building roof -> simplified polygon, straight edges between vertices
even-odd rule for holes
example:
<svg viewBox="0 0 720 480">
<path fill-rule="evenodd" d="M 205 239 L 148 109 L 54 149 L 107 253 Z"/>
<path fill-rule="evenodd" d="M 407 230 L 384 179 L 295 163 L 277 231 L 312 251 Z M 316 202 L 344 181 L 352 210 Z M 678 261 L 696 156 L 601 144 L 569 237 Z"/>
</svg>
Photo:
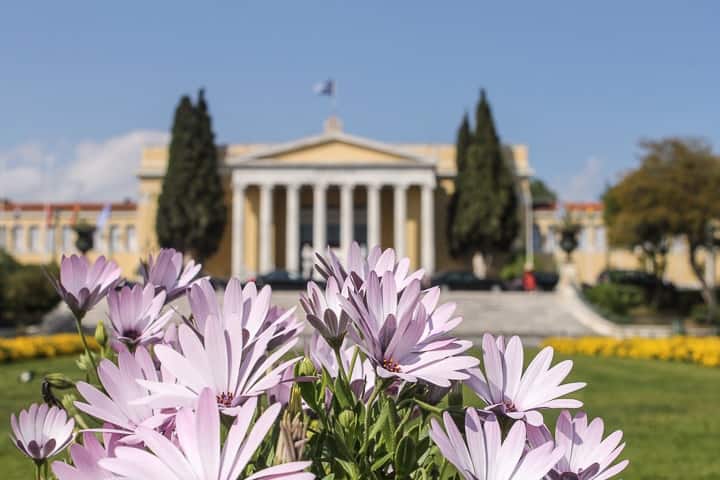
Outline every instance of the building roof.
<svg viewBox="0 0 720 480">
<path fill-rule="evenodd" d="M 231 144 L 218 146 L 219 159 L 221 166 L 230 167 L 246 164 L 254 166 L 258 165 L 257 160 L 267 160 L 275 155 L 296 151 L 305 151 L 335 142 L 387 154 L 391 157 L 413 161 L 425 165 L 434 166 L 438 175 L 442 177 L 451 177 L 456 175 L 455 156 L 455 144 L 441 144 L 381 142 L 345 133 L 342 129 L 342 122 L 332 116 L 326 123 L 322 133 L 282 143 L 263 143 Z M 143 148 L 141 165 L 138 173 L 140 178 L 159 178 L 163 176 L 167 167 L 168 145 Z M 527 145 L 506 145 L 505 154 L 512 159 L 516 171 L 521 175 L 532 175 L 532 169 L 529 162 Z"/>
<path fill-rule="evenodd" d="M 570 211 L 595 212 L 599 212 L 603 210 L 603 204 L 600 202 L 567 202 L 564 204 L 565 210 Z"/>
<path fill-rule="evenodd" d="M 551 202 L 553 203 L 534 203 L 532 207 L 534 212 L 535 211 L 553 211 L 557 210 L 558 206 L 555 202 Z"/>
<path fill-rule="evenodd" d="M 53 202 L 49 203 L 37 202 L 14 202 L 8 199 L 0 200 L 0 211 L 40 211 L 49 210 L 58 211 L 62 210 L 73 211 L 100 211 L 108 204 L 99 202 Z M 137 203 L 127 200 L 126 201 L 113 203 L 110 204 L 111 211 L 135 211 L 137 208 Z"/>
</svg>

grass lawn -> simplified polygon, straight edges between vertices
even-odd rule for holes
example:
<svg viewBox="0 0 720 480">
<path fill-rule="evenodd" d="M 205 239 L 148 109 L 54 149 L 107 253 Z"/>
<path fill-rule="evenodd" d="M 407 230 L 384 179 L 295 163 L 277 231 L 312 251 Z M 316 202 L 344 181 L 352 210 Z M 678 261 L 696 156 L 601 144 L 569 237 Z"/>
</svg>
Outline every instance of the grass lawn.
<svg viewBox="0 0 720 480">
<path fill-rule="evenodd" d="M 626 448 L 622 458 L 630 458 L 631 464 L 621 477 L 625 479 L 720 479 L 720 370 L 685 364 L 645 360 L 584 357 L 571 357 L 576 362 L 571 380 L 588 382 L 588 387 L 577 395 L 585 404 L 590 417 L 600 416 L 604 418 L 607 430 L 622 429 L 625 433 Z M 40 385 L 38 379 L 26 385 L 18 382 L 18 375 L 25 370 L 34 370 L 41 377 L 44 372 L 61 371 L 75 376 L 74 358 L 67 357 L 50 360 L 40 360 L 0 366 L 0 438 L 7 439 L 10 413 L 38 400 Z M 3 466 L 3 479 L 9 480 L 30 478 L 32 470 L 30 463 L 18 453 L 8 440 L 1 440 L 0 445 L 0 461 Z M 545 419 L 550 420 L 553 412 L 548 412 Z"/>
<path fill-rule="evenodd" d="M 32 478 L 34 470 L 33 464 L 16 449 L 9 438 L 10 426 L 9 419 L 11 413 L 27 407 L 31 403 L 41 401 L 41 381 L 44 374 L 50 372 L 62 372 L 67 374 L 72 378 L 80 378 L 79 371 L 75 365 L 75 355 L 50 359 L 43 359 L 0 365 L 0 463 L 3 473 L 0 477 L 6 480 L 16 480 Z M 28 383 L 20 383 L 18 379 L 21 372 L 30 370 L 35 373 L 35 379 Z"/>
</svg>

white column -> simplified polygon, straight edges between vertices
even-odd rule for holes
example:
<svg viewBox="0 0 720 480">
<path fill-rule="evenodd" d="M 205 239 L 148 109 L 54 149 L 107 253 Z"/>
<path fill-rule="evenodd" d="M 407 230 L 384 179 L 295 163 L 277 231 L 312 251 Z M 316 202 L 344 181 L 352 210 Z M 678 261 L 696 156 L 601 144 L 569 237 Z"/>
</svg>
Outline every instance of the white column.
<svg viewBox="0 0 720 480">
<path fill-rule="evenodd" d="M 342 184 L 340 191 L 340 244 L 342 254 L 346 257 L 349 251 L 353 238 L 354 225 L 353 210 L 353 185 L 347 184 Z"/>
<path fill-rule="evenodd" d="M 260 215 L 259 262 L 259 273 L 263 274 L 273 270 L 272 245 L 272 235 L 271 235 L 273 207 L 273 186 L 268 184 L 262 184 L 260 187 Z"/>
<path fill-rule="evenodd" d="M 435 229 L 434 212 L 435 203 L 434 200 L 434 188 L 430 185 L 423 185 L 421 191 L 421 263 L 426 275 L 432 275 L 435 265 L 435 242 L 434 233 Z"/>
<path fill-rule="evenodd" d="M 313 207 L 313 248 L 316 253 L 324 254 L 327 245 L 326 234 L 327 225 L 326 216 L 326 195 L 327 185 L 323 184 L 314 184 Z"/>
<path fill-rule="evenodd" d="M 716 270 L 715 266 L 716 260 L 716 247 L 706 247 L 705 250 L 705 277 L 705 281 L 709 287 L 714 288 L 715 286 Z"/>
<path fill-rule="evenodd" d="M 534 253 L 533 249 L 534 231 L 533 227 L 534 225 L 533 217 L 532 198 L 530 187 L 530 181 L 528 177 L 522 178 L 522 187 L 524 203 L 525 217 L 525 232 L 526 236 L 525 241 L 525 252 L 526 256 L 524 269 L 527 271 L 534 271 Z"/>
<path fill-rule="evenodd" d="M 380 186 L 372 184 L 368 184 L 367 187 L 367 243 L 368 251 L 372 248 L 380 245 Z"/>
<path fill-rule="evenodd" d="M 399 184 L 394 186 L 394 246 L 397 258 L 401 258 L 405 256 L 406 238 L 406 215 L 407 211 L 406 204 L 406 194 L 407 186 L 405 185 Z"/>
<path fill-rule="evenodd" d="M 299 223 L 300 211 L 299 196 L 300 186 L 295 184 L 286 185 L 286 253 L 285 257 L 287 270 L 292 273 L 299 273 L 300 269 L 299 258 Z"/>
<path fill-rule="evenodd" d="M 232 276 L 242 278 L 244 274 L 244 261 L 243 257 L 244 241 L 244 219 L 245 197 L 245 185 L 234 184 L 233 187 L 232 212 L 232 234 L 231 239 L 232 243 L 231 260 L 231 270 Z"/>
</svg>

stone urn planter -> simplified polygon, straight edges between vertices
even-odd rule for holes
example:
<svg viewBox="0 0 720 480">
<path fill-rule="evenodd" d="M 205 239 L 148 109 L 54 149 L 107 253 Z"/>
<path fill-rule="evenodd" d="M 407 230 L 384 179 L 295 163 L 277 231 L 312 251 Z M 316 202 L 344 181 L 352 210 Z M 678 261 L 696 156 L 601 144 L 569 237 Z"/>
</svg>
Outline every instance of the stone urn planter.
<svg viewBox="0 0 720 480">
<path fill-rule="evenodd" d="M 79 251 L 84 255 L 93 248 L 94 243 L 93 238 L 96 227 L 84 221 L 81 221 L 72 228 L 77 232 L 77 237 L 75 245 L 78 251 Z"/>
</svg>

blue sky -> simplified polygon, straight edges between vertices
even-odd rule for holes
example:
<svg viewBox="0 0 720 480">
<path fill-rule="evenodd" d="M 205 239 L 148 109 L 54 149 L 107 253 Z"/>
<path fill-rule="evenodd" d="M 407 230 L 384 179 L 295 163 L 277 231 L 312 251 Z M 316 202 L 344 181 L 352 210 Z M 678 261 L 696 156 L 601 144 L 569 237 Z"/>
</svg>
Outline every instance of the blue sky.
<svg viewBox="0 0 720 480">
<path fill-rule="evenodd" d="M 569 200 L 594 200 L 606 182 L 637 163 L 638 139 L 674 135 L 699 135 L 720 147 L 720 62 L 718 58 L 720 5 L 716 2 L 529 2 L 499 6 L 473 2 L 363 2 L 295 1 L 233 2 L 221 7 L 189 2 L 19 2 L 4 6 L 0 20 L 0 195 L 21 199 L 107 199 L 135 194 L 134 174 L 142 144 L 164 142 L 178 96 L 206 87 L 219 142 L 283 141 L 318 132 L 329 111 L 329 102 L 312 94 L 312 84 L 331 76 L 338 81 L 338 110 L 350 133 L 392 142 L 452 142 L 463 110 L 474 108 L 480 86 L 487 88 L 501 136 L 505 142 L 528 144 L 535 172 Z"/>
</svg>

